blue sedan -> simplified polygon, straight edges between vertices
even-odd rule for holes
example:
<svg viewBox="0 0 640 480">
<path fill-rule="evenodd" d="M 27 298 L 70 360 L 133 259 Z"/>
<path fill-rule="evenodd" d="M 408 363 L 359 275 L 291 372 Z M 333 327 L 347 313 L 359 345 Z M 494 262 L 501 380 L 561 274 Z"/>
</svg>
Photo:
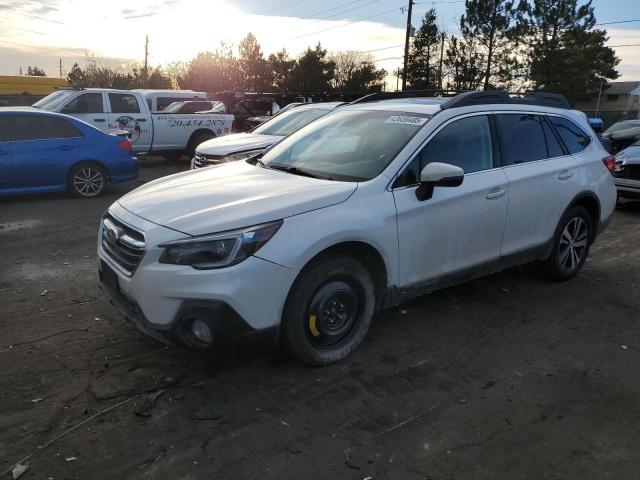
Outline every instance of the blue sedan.
<svg viewBox="0 0 640 480">
<path fill-rule="evenodd" d="M 27 193 L 67 191 L 78 197 L 88 198 L 100 195 L 109 185 L 135 179 L 138 174 L 137 160 L 132 155 L 132 145 L 128 138 L 105 133 L 87 123 L 65 115 L 44 111 L 30 107 L 0 107 L 0 196 Z"/>
</svg>

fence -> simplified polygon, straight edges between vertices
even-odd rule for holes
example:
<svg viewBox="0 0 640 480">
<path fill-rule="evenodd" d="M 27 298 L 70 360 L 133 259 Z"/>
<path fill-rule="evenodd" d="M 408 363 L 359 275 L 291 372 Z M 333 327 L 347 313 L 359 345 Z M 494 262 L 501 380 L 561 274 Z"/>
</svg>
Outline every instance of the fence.
<svg viewBox="0 0 640 480">
<path fill-rule="evenodd" d="M 585 111 L 584 112 L 589 118 L 596 117 L 603 119 L 605 129 L 617 122 L 624 120 L 640 119 L 640 111 L 598 111 L 597 116 L 595 111 Z"/>
</svg>

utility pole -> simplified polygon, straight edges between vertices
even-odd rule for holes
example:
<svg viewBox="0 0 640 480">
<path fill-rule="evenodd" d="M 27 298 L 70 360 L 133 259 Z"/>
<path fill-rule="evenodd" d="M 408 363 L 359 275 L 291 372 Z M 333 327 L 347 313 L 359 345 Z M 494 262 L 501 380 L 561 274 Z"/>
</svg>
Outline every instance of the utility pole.
<svg viewBox="0 0 640 480">
<path fill-rule="evenodd" d="M 411 33 L 411 27 L 412 7 L 414 3 L 413 0 L 409 0 L 406 33 L 405 43 L 404 60 L 403 70 L 402 87 L 402 91 L 406 91 L 406 86 L 407 68 L 408 62 L 409 44 Z"/>
<path fill-rule="evenodd" d="M 398 67 L 397 72 L 396 87 L 396 91 L 399 91 L 399 85 L 400 71 L 400 67 Z"/>
<path fill-rule="evenodd" d="M 59 75 L 61 79 L 63 77 L 62 66 L 62 58 L 60 58 L 59 61 Z"/>
<path fill-rule="evenodd" d="M 144 68 L 145 74 L 146 74 L 148 66 L 148 43 L 149 45 L 148 35 L 146 35 L 145 38 L 145 49 L 144 64 Z"/>
<path fill-rule="evenodd" d="M 442 31 L 441 38 L 440 57 L 439 61 L 438 76 L 438 81 L 439 89 L 442 89 L 443 79 L 443 62 L 444 46 L 446 34 Z"/>
</svg>

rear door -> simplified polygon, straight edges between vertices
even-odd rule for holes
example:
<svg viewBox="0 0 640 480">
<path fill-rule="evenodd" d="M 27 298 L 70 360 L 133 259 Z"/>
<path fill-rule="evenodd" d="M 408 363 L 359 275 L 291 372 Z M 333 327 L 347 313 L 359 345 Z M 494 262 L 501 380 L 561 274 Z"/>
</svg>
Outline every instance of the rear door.
<svg viewBox="0 0 640 480">
<path fill-rule="evenodd" d="M 67 114 L 84 121 L 104 131 L 107 131 L 107 116 L 105 108 L 105 103 L 104 94 L 100 92 L 85 92 L 74 97 L 63 106 L 61 113 Z"/>
<path fill-rule="evenodd" d="M 561 216 L 566 208 L 579 192 L 581 188 L 577 162 L 574 156 L 568 154 L 550 123 L 545 115 L 524 113 L 496 113 L 495 120 L 497 135 L 499 139 L 501 164 L 509 182 L 509 208 L 503 241 L 502 256 L 524 252 L 541 246 L 551 240 Z"/>
<path fill-rule="evenodd" d="M 17 189 L 31 189 L 59 187 L 66 186 L 69 167 L 77 157 L 78 152 L 77 137 L 81 135 L 77 129 L 61 118 L 32 114 L 16 114 L 10 115 L 9 130 L 12 147 L 11 187 Z"/>
<path fill-rule="evenodd" d="M 122 92 L 124 93 L 107 93 L 109 110 L 108 119 L 108 130 L 123 130 L 129 132 L 129 137 L 133 145 L 133 152 L 147 152 L 151 147 L 153 132 L 153 126 L 151 121 L 151 117 L 144 105 L 139 104 L 141 101 L 137 95 Z"/>
<path fill-rule="evenodd" d="M 488 115 L 483 114 L 454 119 L 439 129 L 400 175 L 394 186 L 393 194 L 396 202 L 401 282 L 403 286 L 429 282 L 445 275 L 452 274 L 498 259 L 507 214 L 508 194 L 508 181 L 503 171 L 496 163 L 490 123 Z M 416 193 L 420 172 L 430 162 L 448 163 L 462 168 L 465 172 L 463 183 L 457 187 L 436 187 L 431 198 L 425 201 L 417 200 Z"/>
</svg>

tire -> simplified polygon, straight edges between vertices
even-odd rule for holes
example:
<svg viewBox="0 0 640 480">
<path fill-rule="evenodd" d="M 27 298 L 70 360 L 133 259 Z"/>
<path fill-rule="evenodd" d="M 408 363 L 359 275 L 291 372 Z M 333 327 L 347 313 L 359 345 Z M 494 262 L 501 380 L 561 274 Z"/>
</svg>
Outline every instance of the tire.
<svg viewBox="0 0 640 480">
<path fill-rule="evenodd" d="M 304 269 L 294 284 L 290 292 L 284 309 L 281 340 L 284 346 L 291 354 L 307 364 L 319 366 L 339 361 L 351 354 L 362 342 L 370 327 L 376 304 L 375 288 L 371 275 L 361 262 L 344 255 L 330 255 L 316 260 Z"/>
<path fill-rule="evenodd" d="M 584 207 L 574 206 L 563 215 L 557 227 L 550 255 L 544 263 L 544 270 L 547 277 L 553 281 L 566 281 L 578 274 L 586 261 L 593 238 L 593 221 L 590 214 Z"/>
<path fill-rule="evenodd" d="M 191 139 L 187 148 L 186 152 L 190 159 L 194 156 L 197 146 L 206 141 L 217 137 L 212 133 L 203 133 L 205 132 L 199 134 Z"/>
<path fill-rule="evenodd" d="M 68 176 L 68 189 L 71 194 L 80 198 L 91 198 L 96 197 L 103 193 L 106 189 L 108 184 L 108 177 L 105 169 L 99 165 L 92 163 L 82 163 L 73 167 Z"/>
</svg>

